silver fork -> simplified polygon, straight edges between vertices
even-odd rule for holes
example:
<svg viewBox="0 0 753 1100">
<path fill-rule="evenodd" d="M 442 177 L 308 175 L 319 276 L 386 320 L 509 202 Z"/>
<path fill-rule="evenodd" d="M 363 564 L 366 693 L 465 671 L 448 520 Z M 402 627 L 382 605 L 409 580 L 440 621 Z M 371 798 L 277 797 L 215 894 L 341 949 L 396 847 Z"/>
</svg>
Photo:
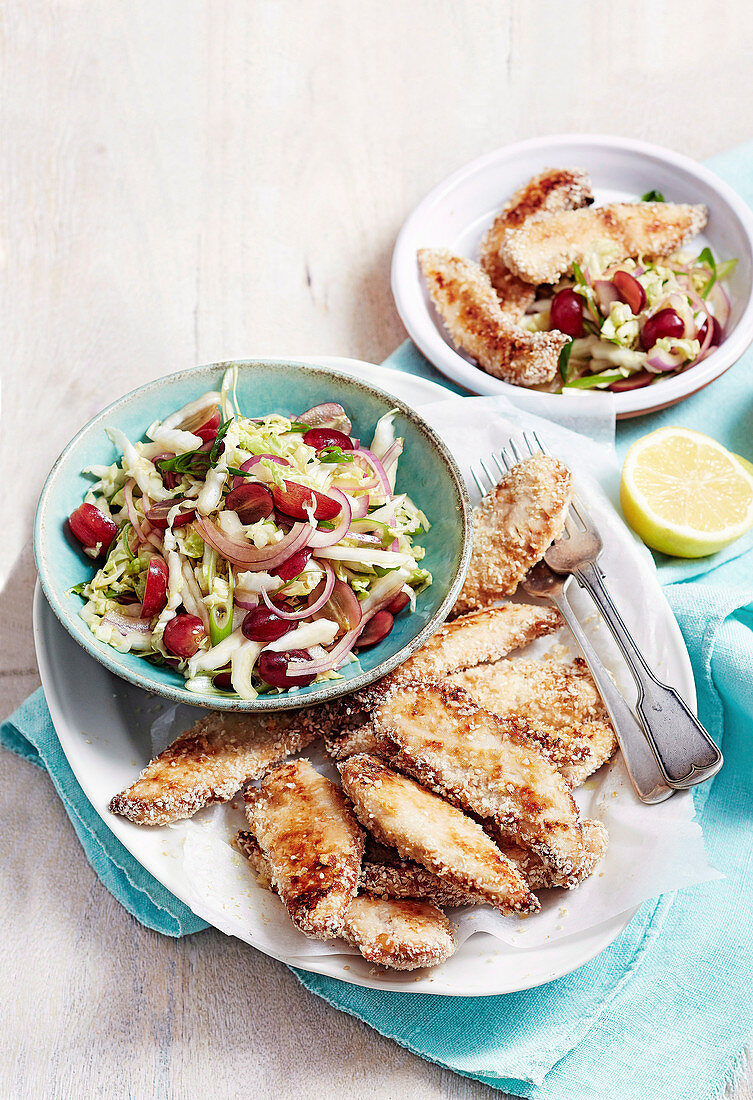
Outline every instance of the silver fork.
<svg viewBox="0 0 753 1100">
<path fill-rule="evenodd" d="M 631 781 L 638 796 L 645 803 L 654 804 L 665 800 L 675 793 L 664 781 L 652 751 L 641 726 L 609 674 L 583 629 L 567 599 L 566 591 L 571 582 L 571 577 L 561 578 L 542 560 L 531 570 L 520 584 L 523 590 L 532 596 L 551 600 L 559 610 L 581 651 L 603 700 L 616 734 Z M 486 486 L 476 469 L 471 471 L 482 496 L 500 479 L 492 474 L 482 459 L 480 465 L 490 484 Z M 498 456 L 490 456 L 501 476 L 516 463 L 505 450 Z"/>
<path fill-rule="evenodd" d="M 614 637 L 635 681 L 638 692 L 636 709 L 666 785 L 681 791 L 705 781 L 718 772 L 723 762 L 722 754 L 705 729 L 676 690 L 658 679 L 645 660 L 615 604 L 596 561 L 602 550 L 602 540 L 587 510 L 578 497 L 574 496 L 563 537 L 555 541 L 545 554 L 545 562 L 557 573 L 571 575 L 591 596 Z M 523 436 L 531 454 L 545 451 L 534 432 Z M 514 448 L 521 458 L 520 448 Z"/>
</svg>

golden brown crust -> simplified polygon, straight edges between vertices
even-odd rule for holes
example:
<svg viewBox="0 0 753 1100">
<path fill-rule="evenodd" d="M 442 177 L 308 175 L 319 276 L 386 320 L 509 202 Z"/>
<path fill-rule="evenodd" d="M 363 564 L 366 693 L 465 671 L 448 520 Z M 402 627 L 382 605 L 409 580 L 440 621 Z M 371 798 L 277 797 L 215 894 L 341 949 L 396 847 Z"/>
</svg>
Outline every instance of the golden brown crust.
<svg viewBox="0 0 753 1100">
<path fill-rule="evenodd" d="M 566 873 L 560 873 L 545 865 L 536 853 L 516 843 L 490 819 L 483 823 L 485 829 L 508 859 L 515 864 L 522 876 L 533 891 L 548 888 L 574 889 L 591 874 L 606 852 L 608 845 L 608 833 L 602 822 L 586 819 L 581 822 L 583 837 L 583 854 L 580 866 Z"/>
<path fill-rule="evenodd" d="M 439 877 L 464 890 L 473 891 L 504 913 L 536 911 L 538 903 L 512 865 L 505 859 L 480 826 L 460 810 L 387 766 L 376 757 L 362 754 L 350 758 L 339 766 L 344 787 L 361 822 L 377 840 L 396 848 L 402 857 L 419 863 Z"/>
<path fill-rule="evenodd" d="M 272 766 L 292 753 L 302 750 L 326 729 L 327 716 L 325 708 L 314 707 L 303 710 L 264 715 L 216 712 L 204 716 L 147 765 L 134 784 L 112 798 L 109 809 L 141 825 L 163 825 L 191 816 L 204 806 L 230 800 L 246 779 L 258 779 Z"/>
<path fill-rule="evenodd" d="M 422 678 L 440 679 L 450 673 L 491 661 L 498 660 L 539 637 L 553 632 L 563 624 L 555 609 L 520 603 L 506 603 L 499 606 L 462 615 L 444 624 L 434 633 L 427 643 L 379 684 L 386 690 L 396 684 Z"/>
<path fill-rule="evenodd" d="M 399 970 L 413 970 L 421 967 L 438 965 L 453 954 L 457 946 L 453 928 L 444 913 L 433 904 L 414 900 L 396 900 L 360 894 L 352 900 L 347 912 L 343 933 L 343 937 L 360 951 L 366 960 L 377 965 Z"/>
<path fill-rule="evenodd" d="M 513 274 L 530 284 L 552 283 L 572 269 L 573 262 L 582 263 L 589 248 L 598 240 L 610 241 L 620 249 L 620 258 L 644 256 L 659 257 L 672 253 L 700 232 L 707 222 L 707 208 L 702 205 L 663 203 L 614 203 L 600 207 L 540 215 L 529 219 L 522 225 L 505 231 L 499 250 L 500 259 Z"/>
<path fill-rule="evenodd" d="M 529 722 L 532 734 L 544 747 L 555 765 L 574 788 L 613 755 L 617 747 L 616 737 L 601 697 L 582 658 L 578 657 L 567 665 L 548 659 L 538 661 L 518 659 L 508 659 L 451 674 L 448 678 L 450 683 L 467 691 L 480 706 L 500 716 L 520 716 Z"/>
<path fill-rule="evenodd" d="M 521 462 L 506 474 L 473 510 L 473 548 L 468 574 L 453 612 L 461 613 L 486 607 L 506 596 L 514 594 L 520 582 L 533 565 L 540 561 L 551 544 L 562 533 L 573 493 L 572 477 L 567 467 L 554 458 L 541 454 Z"/>
<path fill-rule="evenodd" d="M 557 331 L 530 333 L 516 325 L 502 310 L 496 293 L 487 275 L 480 266 L 445 249 L 420 249 L 418 259 L 433 302 L 455 344 L 474 358 L 479 366 L 489 374 L 515 385 L 532 386 L 549 382 L 556 376 L 559 353 L 570 338 Z"/>
<path fill-rule="evenodd" d="M 546 865 L 568 876 L 582 865 L 584 850 L 578 811 L 568 784 L 532 737 L 527 722 L 517 718 L 501 718 L 480 708 L 463 689 L 427 682 L 409 684 L 396 688 L 374 712 L 375 731 L 392 741 L 395 750 L 391 762 L 480 818 L 493 818 L 501 828 L 519 838 L 524 845 L 534 850 Z"/>
<path fill-rule="evenodd" d="M 543 173 L 533 178 L 511 197 L 482 239 L 479 252 L 481 265 L 497 294 L 502 311 L 513 320 L 519 319 L 535 299 L 536 288 L 519 279 L 506 268 L 499 255 L 499 249 L 507 230 L 522 225 L 527 219 L 540 214 L 579 208 L 593 203 L 593 194 L 588 174 L 579 169 L 546 169 Z"/>
<path fill-rule="evenodd" d="M 459 888 L 444 880 L 414 861 L 402 859 L 395 849 L 378 843 L 368 834 L 358 889 L 373 895 L 398 899 L 407 898 L 427 900 L 442 908 L 484 904 L 485 898 L 472 891 Z"/>
<path fill-rule="evenodd" d="M 304 934 L 318 939 L 341 935 L 347 906 L 356 891 L 364 845 L 364 835 L 353 815 L 341 790 L 316 771 L 308 761 L 299 759 L 278 766 L 266 775 L 258 791 L 248 786 L 244 792 L 249 829 L 270 866 L 272 883 L 283 901 L 293 922 Z"/>
<path fill-rule="evenodd" d="M 408 970 L 441 963 L 453 953 L 456 947 L 455 935 L 449 921 L 429 896 L 424 903 L 405 894 L 390 894 L 363 886 L 367 896 L 358 896 L 351 899 L 343 921 L 342 937 L 358 949 L 366 960 L 395 969 Z M 240 830 L 236 838 L 236 846 L 248 860 L 262 888 L 279 893 L 274 884 L 271 865 L 262 852 L 252 833 Z M 412 865 L 425 876 L 432 877 L 422 868 Z M 443 887 L 448 894 L 451 888 Z"/>
</svg>

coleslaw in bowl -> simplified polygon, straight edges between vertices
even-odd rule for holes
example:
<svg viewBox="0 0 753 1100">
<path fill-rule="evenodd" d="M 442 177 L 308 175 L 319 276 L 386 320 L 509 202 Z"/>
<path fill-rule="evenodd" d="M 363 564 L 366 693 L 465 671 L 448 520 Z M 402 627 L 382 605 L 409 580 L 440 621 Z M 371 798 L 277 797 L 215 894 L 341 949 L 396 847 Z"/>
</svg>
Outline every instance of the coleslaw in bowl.
<svg viewBox="0 0 753 1100">
<path fill-rule="evenodd" d="M 407 405 L 346 376 L 287 361 L 248 361 L 199 368 L 152 383 L 117 402 L 83 429 L 57 462 L 40 499 L 34 545 L 42 584 L 54 611 L 79 643 L 120 676 L 175 699 L 221 709 L 280 709 L 322 701 L 371 682 L 405 659 L 444 620 L 461 585 L 470 551 L 467 507 L 459 473 L 442 443 Z"/>
</svg>

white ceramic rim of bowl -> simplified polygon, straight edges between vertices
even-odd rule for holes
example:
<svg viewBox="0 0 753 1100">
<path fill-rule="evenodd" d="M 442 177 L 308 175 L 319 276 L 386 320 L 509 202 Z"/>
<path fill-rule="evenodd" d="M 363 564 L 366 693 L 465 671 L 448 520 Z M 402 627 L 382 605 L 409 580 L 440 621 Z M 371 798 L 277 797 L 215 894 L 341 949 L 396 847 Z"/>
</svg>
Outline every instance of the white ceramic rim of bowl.
<svg viewBox="0 0 753 1100">
<path fill-rule="evenodd" d="M 268 713 L 315 705 L 363 688 L 393 670 L 422 645 L 446 619 L 462 586 L 470 560 L 471 548 L 471 510 L 462 474 L 454 457 L 442 439 L 409 403 L 350 372 L 340 372 L 310 356 L 309 361 L 258 356 L 254 359 L 237 359 L 199 365 L 153 379 L 117 398 L 88 421 L 72 438 L 57 458 L 45 480 L 36 509 L 33 538 L 35 563 L 42 589 L 52 611 L 72 638 L 93 658 L 115 675 L 142 689 L 177 702 L 216 710 Z M 439 607 L 422 629 L 399 651 L 370 670 L 344 681 L 325 681 L 318 691 L 301 696 L 289 695 L 262 696 L 252 701 L 232 697 L 199 695 L 178 684 L 173 687 L 150 681 L 146 661 L 144 673 L 136 673 L 120 665 L 110 648 L 83 632 L 72 629 L 66 611 L 48 576 L 43 548 L 45 520 L 57 473 L 80 437 L 98 424 L 103 424 L 110 413 L 140 393 L 193 373 L 214 368 L 257 363 L 262 365 L 278 363 L 332 376 L 337 380 L 361 386 L 396 406 L 417 424 L 422 434 L 430 440 L 445 463 L 456 489 L 456 496 L 461 508 L 461 522 L 464 534 L 458 571 Z"/>
<path fill-rule="evenodd" d="M 532 138 L 501 147 L 464 165 L 434 187 L 415 207 L 402 226 L 394 249 L 391 268 L 391 287 L 398 312 L 411 338 L 427 358 L 446 376 L 473 393 L 492 395 L 519 392 L 519 388 L 494 378 L 468 362 L 447 343 L 427 308 L 417 269 L 414 243 L 410 241 L 415 223 L 422 218 L 427 210 L 468 178 L 503 159 L 509 161 L 538 149 L 542 151 L 542 170 L 551 152 L 575 144 L 592 145 L 597 152 L 599 148 L 617 149 L 658 160 L 692 176 L 712 190 L 737 219 L 753 255 L 753 213 L 741 197 L 712 171 L 689 157 L 657 145 L 637 140 L 583 133 Z M 735 329 L 703 363 L 649 388 L 614 394 L 614 407 L 617 417 L 635 416 L 674 404 L 714 381 L 738 360 L 753 341 L 753 296 L 751 292 Z M 556 406 L 561 413 L 563 401 L 583 401 L 583 395 L 548 394 L 525 390 L 529 400 L 540 405 L 541 416 Z"/>
</svg>

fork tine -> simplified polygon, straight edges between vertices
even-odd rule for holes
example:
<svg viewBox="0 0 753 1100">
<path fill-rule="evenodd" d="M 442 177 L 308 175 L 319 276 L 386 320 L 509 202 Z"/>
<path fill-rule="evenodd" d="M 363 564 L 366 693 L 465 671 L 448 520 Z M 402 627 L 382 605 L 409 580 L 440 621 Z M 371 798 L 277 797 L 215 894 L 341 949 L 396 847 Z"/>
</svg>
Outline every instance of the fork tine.
<svg viewBox="0 0 753 1100">
<path fill-rule="evenodd" d="M 514 438 L 511 438 L 509 442 L 509 446 L 517 462 L 520 462 L 524 460 L 525 456 L 518 443 Z"/>
<path fill-rule="evenodd" d="M 484 459 L 480 459 L 479 463 L 490 484 L 490 487 L 495 485 L 496 481 L 494 475 L 490 471 L 485 463 Z"/>
<path fill-rule="evenodd" d="M 501 476 L 505 476 L 509 468 L 504 458 L 504 451 L 499 456 L 493 453 L 492 458 Z"/>
<path fill-rule="evenodd" d="M 539 451 L 545 455 L 550 454 L 547 448 L 538 435 L 536 431 L 530 433 L 535 441 Z"/>
<path fill-rule="evenodd" d="M 486 494 L 487 490 L 483 483 L 481 478 L 476 468 L 473 465 L 471 468 L 471 474 L 477 486 L 482 497 Z"/>
</svg>

